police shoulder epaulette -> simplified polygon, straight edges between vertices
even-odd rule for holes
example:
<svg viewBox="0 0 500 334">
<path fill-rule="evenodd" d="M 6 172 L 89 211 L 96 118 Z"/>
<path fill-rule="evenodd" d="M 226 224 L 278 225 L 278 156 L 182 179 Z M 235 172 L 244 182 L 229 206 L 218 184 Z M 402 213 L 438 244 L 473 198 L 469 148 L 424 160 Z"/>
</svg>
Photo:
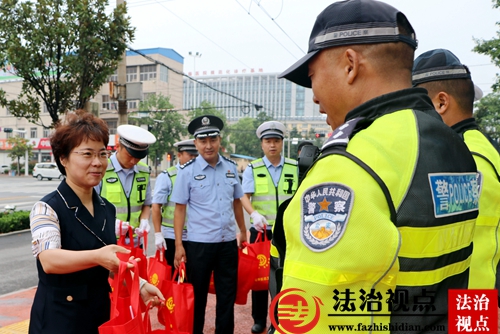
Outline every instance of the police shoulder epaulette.
<svg viewBox="0 0 500 334">
<path fill-rule="evenodd" d="M 234 164 L 234 165 L 238 165 L 237 164 L 234 160 L 232 160 L 226 157 L 221 155 L 223 159 L 224 159 Z"/>
<path fill-rule="evenodd" d="M 140 163 L 138 164 L 137 165 L 139 172 L 150 173 L 150 169 L 149 166 Z"/>
<path fill-rule="evenodd" d="M 196 160 L 194 158 L 190 160 L 189 161 L 182 165 L 180 165 L 180 168 L 183 169 L 191 164 Z"/>
<path fill-rule="evenodd" d="M 288 164 L 295 165 L 297 165 L 297 161 L 293 159 L 285 158 L 285 161 L 284 162 Z"/>
<path fill-rule="evenodd" d="M 174 176 L 176 175 L 178 171 L 177 168 L 169 168 L 167 172 L 170 177 Z"/>
<path fill-rule="evenodd" d="M 254 169 L 255 168 L 260 167 L 265 165 L 263 159 L 257 159 L 250 163 Z"/>
</svg>

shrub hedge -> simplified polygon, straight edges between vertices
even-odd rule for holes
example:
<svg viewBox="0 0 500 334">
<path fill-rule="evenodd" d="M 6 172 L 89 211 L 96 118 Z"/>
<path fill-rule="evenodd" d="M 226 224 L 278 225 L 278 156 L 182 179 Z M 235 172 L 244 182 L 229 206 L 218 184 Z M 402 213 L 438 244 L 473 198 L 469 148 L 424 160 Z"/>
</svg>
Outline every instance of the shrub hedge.
<svg viewBox="0 0 500 334">
<path fill-rule="evenodd" d="M 7 212 L 0 213 L 0 233 L 5 233 L 22 230 L 29 229 L 30 225 L 29 217 L 30 211 L 17 211 L 10 213 Z"/>
</svg>

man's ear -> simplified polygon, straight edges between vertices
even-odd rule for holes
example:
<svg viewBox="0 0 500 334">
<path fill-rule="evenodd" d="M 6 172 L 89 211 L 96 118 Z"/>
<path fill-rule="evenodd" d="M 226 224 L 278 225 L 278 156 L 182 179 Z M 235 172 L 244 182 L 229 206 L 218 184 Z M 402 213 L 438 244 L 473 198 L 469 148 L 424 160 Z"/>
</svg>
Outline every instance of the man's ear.
<svg viewBox="0 0 500 334">
<path fill-rule="evenodd" d="M 448 110 L 449 110 L 450 104 L 450 97 L 448 93 L 440 91 L 432 99 L 432 101 L 437 112 L 443 117 Z"/>
<path fill-rule="evenodd" d="M 344 52 L 342 59 L 344 62 L 344 70 L 347 77 L 347 82 L 348 84 L 352 84 L 358 75 L 360 62 L 360 54 L 352 49 L 348 48 Z"/>
</svg>

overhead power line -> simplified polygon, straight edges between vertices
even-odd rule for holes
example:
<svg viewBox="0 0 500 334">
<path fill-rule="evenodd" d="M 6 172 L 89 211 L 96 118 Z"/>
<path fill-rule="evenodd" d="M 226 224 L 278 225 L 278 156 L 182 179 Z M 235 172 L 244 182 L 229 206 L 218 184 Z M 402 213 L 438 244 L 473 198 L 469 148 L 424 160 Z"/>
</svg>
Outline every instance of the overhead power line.
<svg viewBox="0 0 500 334">
<path fill-rule="evenodd" d="M 217 92 L 221 94 L 226 95 L 248 105 L 254 107 L 258 111 L 264 107 L 254 103 L 240 98 L 236 96 L 226 92 L 220 90 L 194 78 L 165 64 L 148 56 L 140 51 L 132 48 L 128 46 L 127 48 L 131 51 L 136 53 L 147 59 L 155 64 L 157 64 L 165 67 L 171 71 L 182 76 L 186 77 L 191 80 L 197 83 Z"/>
<path fill-rule="evenodd" d="M 285 46 L 271 33 L 251 14 L 248 10 L 246 10 L 244 6 L 237 0 L 235 0 L 247 13 L 247 14 L 251 16 L 254 21 L 256 22 L 276 41 L 293 57 L 296 59 L 299 59 Z"/>
</svg>

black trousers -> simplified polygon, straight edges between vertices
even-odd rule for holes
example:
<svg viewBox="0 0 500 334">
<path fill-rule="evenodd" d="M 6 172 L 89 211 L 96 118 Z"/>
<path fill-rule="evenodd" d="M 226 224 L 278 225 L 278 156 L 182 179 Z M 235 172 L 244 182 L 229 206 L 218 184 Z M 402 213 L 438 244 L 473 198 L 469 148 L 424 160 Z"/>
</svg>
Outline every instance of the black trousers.
<svg viewBox="0 0 500 334">
<path fill-rule="evenodd" d="M 214 273 L 214 282 L 216 293 L 216 307 L 215 334 L 230 334 L 234 333 L 234 304 L 236 296 L 238 263 L 238 251 L 236 239 L 230 242 L 210 243 L 202 243 L 189 241 L 185 242 L 187 246 L 186 251 L 187 262 L 186 263 L 188 280 L 193 286 L 195 300 L 194 311 L 194 327 L 193 334 L 203 334 L 208 291 L 212 272 Z"/>
<path fill-rule="evenodd" d="M 268 299 L 269 291 L 252 291 L 252 316 L 254 323 L 262 325 L 265 328 L 267 324 L 268 306 Z M 259 233 L 254 227 L 250 227 L 250 243 L 254 243 Z M 272 239 L 272 230 L 266 230 L 268 240 Z M 260 238 L 263 239 L 263 237 Z"/>
</svg>

